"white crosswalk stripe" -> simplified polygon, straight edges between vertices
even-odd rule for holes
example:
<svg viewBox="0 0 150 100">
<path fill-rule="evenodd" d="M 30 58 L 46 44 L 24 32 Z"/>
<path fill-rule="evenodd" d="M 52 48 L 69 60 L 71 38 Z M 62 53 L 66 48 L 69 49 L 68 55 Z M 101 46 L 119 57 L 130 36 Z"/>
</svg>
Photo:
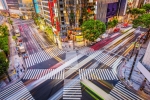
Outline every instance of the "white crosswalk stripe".
<svg viewBox="0 0 150 100">
<path fill-rule="evenodd" d="M 80 49 L 79 48 L 79 53 L 86 55 L 90 55 L 94 53 L 94 49 L 88 47 L 84 47 Z"/>
<path fill-rule="evenodd" d="M 28 68 L 34 65 L 42 62 L 52 58 L 51 56 L 44 51 L 40 51 L 42 52 L 38 52 L 28 56 L 29 57 L 25 59 L 25 61 L 27 68 Z"/>
<path fill-rule="evenodd" d="M 58 56 L 65 53 L 67 52 L 63 50 L 58 49 L 60 48 L 54 47 L 52 48 L 46 49 L 46 53 L 47 53 L 53 57 Z"/>
<path fill-rule="evenodd" d="M 76 79 L 65 79 L 64 81 L 63 94 L 63 100 L 81 100 L 82 95 L 81 90 L 80 80 Z M 71 82 L 74 84 L 69 84 Z"/>
<path fill-rule="evenodd" d="M 96 57 L 95 58 L 97 61 L 102 63 L 108 66 L 110 66 L 119 58 L 115 56 L 111 56 L 110 54 L 106 53 L 102 53 L 100 54 Z"/>
<path fill-rule="evenodd" d="M 131 92 L 127 89 L 126 89 L 124 85 L 119 81 L 111 91 L 110 94 L 111 95 L 115 98 L 117 99 L 115 100 L 144 100 L 142 98 L 135 94 Z"/>
<path fill-rule="evenodd" d="M 34 100 L 34 99 L 28 90 L 27 90 L 22 81 L 19 81 L 19 82 L 2 91 L 1 93 L 0 91 L 0 100 Z"/>
<path fill-rule="evenodd" d="M 55 69 L 28 69 L 24 77 L 22 78 L 25 79 L 40 79 L 38 78 L 47 79 L 64 79 L 64 70 L 59 71 L 57 72 L 57 70 Z M 54 74 L 56 72 L 58 73 Z M 46 77 L 43 77 L 44 76 Z"/>
<path fill-rule="evenodd" d="M 106 69 L 79 69 L 79 75 L 80 79 L 84 79 L 97 80 L 118 80 L 117 75 L 116 77 L 116 73 L 115 75 L 112 70 Z"/>
</svg>

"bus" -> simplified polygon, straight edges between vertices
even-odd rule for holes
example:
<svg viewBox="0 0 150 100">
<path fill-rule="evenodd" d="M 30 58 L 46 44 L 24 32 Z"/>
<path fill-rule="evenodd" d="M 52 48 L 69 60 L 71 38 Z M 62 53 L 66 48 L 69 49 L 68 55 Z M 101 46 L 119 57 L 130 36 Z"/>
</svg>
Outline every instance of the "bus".
<svg viewBox="0 0 150 100">
<path fill-rule="evenodd" d="M 114 96 L 113 98 L 112 96 L 101 89 L 90 81 L 85 79 L 83 80 L 81 80 L 81 84 L 83 88 L 84 86 L 85 91 L 90 95 L 92 96 L 90 97 L 92 97 L 96 100 L 115 100 Z"/>
</svg>

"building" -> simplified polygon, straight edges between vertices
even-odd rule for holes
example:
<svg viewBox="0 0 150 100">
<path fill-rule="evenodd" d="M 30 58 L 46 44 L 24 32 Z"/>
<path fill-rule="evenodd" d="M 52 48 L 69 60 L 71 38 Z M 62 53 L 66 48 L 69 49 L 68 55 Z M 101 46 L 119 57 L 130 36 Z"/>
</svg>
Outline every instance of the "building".
<svg viewBox="0 0 150 100">
<path fill-rule="evenodd" d="M 77 28 L 81 25 L 84 20 L 91 19 L 96 19 L 106 22 L 111 18 L 115 16 L 122 16 L 126 13 L 121 13 L 126 11 L 124 10 L 127 3 L 127 0 L 40 0 L 39 5 L 40 10 L 40 14 L 46 19 L 46 22 L 53 26 L 54 24 L 56 29 L 60 30 L 60 34 L 63 35 L 67 35 L 68 30 L 73 30 Z"/>
<path fill-rule="evenodd" d="M 54 38 L 57 36 L 62 40 L 67 37 L 68 39 L 77 40 L 80 42 L 83 41 L 83 38 L 80 27 L 82 25 L 83 21 L 90 19 L 95 19 L 103 21 L 105 23 L 107 23 L 108 20 L 110 20 L 115 17 L 120 18 L 125 15 L 127 3 L 127 0 L 40 0 L 38 1 L 39 7 L 40 15 L 44 18 L 47 24 L 52 27 L 54 34 Z M 57 43 L 57 39 L 55 39 Z"/>
<path fill-rule="evenodd" d="M 11 13 L 9 14 L 16 15 L 14 14 L 21 15 L 21 13 L 19 9 L 19 5 L 18 0 L 6 0 L 9 12 Z"/>
<path fill-rule="evenodd" d="M 149 57 L 150 51 L 150 43 L 149 43 L 145 54 L 143 58 L 143 61 L 142 61 L 145 66 L 147 66 L 148 69 L 150 69 L 150 55 Z"/>
<path fill-rule="evenodd" d="M 22 16 L 26 19 L 31 19 L 33 14 L 34 12 L 35 14 L 34 6 L 32 0 L 20 0 L 18 1 L 19 5 L 19 9 L 22 14 Z"/>
<path fill-rule="evenodd" d="M 0 0 L 0 10 L 7 10 L 8 8 L 6 0 Z"/>
</svg>

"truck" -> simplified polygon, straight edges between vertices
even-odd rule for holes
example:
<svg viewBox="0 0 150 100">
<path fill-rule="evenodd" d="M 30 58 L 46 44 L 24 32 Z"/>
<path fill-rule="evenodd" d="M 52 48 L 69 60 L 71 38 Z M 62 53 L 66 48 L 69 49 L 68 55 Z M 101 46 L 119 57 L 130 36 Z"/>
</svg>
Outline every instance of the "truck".
<svg viewBox="0 0 150 100">
<path fill-rule="evenodd" d="M 24 46 L 18 46 L 20 54 L 21 53 L 25 53 L 26 51 Z"/>
</svg>

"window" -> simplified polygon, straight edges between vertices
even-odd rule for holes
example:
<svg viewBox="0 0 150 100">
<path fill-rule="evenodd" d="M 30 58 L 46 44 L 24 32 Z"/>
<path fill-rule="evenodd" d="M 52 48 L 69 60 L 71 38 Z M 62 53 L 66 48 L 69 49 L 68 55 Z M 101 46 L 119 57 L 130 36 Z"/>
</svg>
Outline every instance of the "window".
<svg viewBox="0 0 150 100">
<path fill-rule="evenodd" d="M 49 11 L 49 9 L 45 7 L 43 7 L 44 10 Z"/>
<path fill-rule="evenodd" d="M 63 5 L 60 5 L 60 8 L 63 8 Z"/>
</svg>

